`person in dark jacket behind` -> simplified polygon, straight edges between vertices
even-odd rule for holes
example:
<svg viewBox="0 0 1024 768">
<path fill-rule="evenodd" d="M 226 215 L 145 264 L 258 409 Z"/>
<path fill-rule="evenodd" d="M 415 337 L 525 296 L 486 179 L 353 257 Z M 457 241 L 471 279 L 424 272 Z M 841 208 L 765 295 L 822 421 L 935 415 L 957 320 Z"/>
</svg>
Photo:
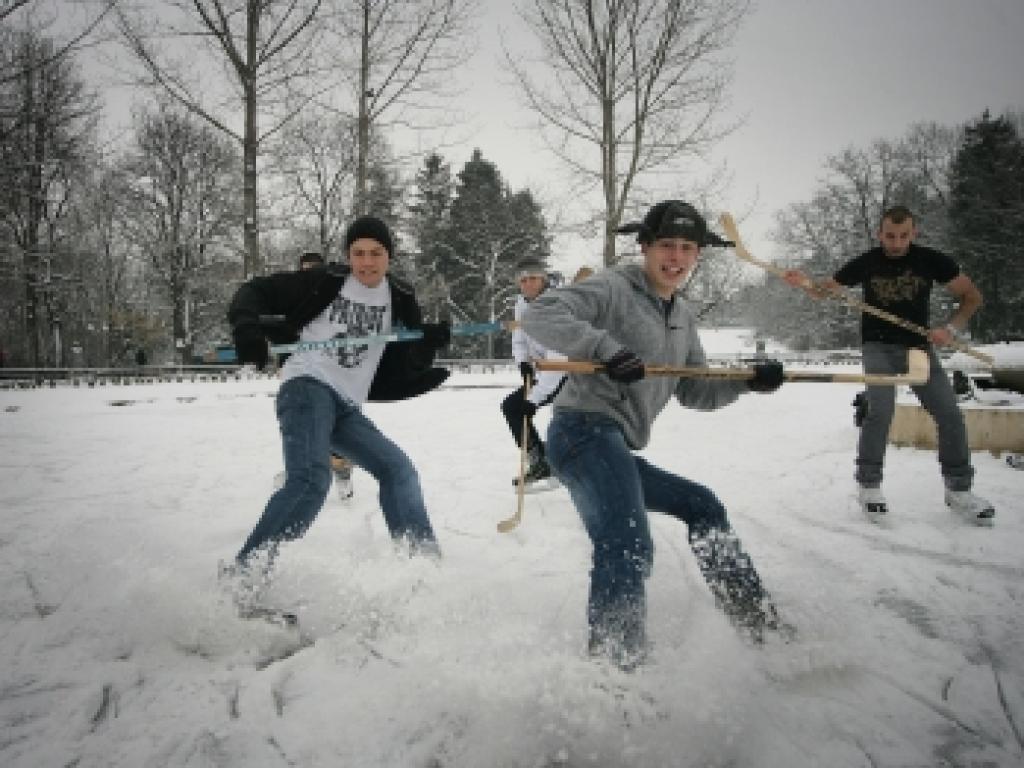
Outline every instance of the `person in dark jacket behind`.
<svg viewBox="0 0 1024 768">
<path fill-rule="evenodd" d="M 450 327 L 445 323 L 424 323 L 412 288 L 387 273 L 394 241 L 384 221 L 364 215 L 351 223 L 344 238 L 349 263 L 253 278 L 238 287 L 227 312 L 239 361 L 262 369 L 269 363 L 268 341 L 280 344 L 383 334 L 398 326 L 423 331 L 423 339 L 300 351 L 289 355 L 280 372 L 282 381 L 276 400 L 286 472 L 285 484 L 271 496 L 261 517 L 230 565 L 221 574 L 237 581 L 235 596 L 240 610 L 258 605 L 280 542 L 300 538 L 316 518 L 330 488 L 330 454 L 341 454 L 371 474 L 380 484 L 380 502 L 387 527 L 395 540 L 406 540 L 413 554 L 441 554 L 424 505 L 418 474 L 410 459 L 361 412 L 364 401 L 392 401 L 424 394 L 441 384 L 450 372 L 432 366 L 435 352 L 450 342 Z"/>
</svg>

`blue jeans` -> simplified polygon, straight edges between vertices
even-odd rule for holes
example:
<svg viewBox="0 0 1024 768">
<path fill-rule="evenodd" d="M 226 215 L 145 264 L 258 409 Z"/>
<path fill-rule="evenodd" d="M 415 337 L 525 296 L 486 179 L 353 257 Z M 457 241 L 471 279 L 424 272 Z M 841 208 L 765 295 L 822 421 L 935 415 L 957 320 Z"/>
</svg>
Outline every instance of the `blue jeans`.
<svg viewBox="0 0 1024 768">
<path fill-rule="evenodd" d="M 557 408 L 548 429 L 548 460 L 560 480 L 566 486 L 593 545 L 588 612 L 591 650 L 619 657 L 642 654 L 645 644 L 646 613 L 645 582 L 651 571 L 654 550 L 648 522 L 648 510 L 665 513 L 688 525 L 690 545 L 718 603 L 735 622 L 745 625 L 752 611 L 757 613 L 766 596 L 756 572 L 731 531 L 725 508 L 709 488 L 659 469 L 631 451 L 617 422 L 602 414 Z"/>
<path fill-rule="evenodd" d="M 417 472 L 406 454 L 378 430 L 356 404 L 340 396 L 328 386 L 310 377 L 301 377 L 283 382 L 277 394 L 276 409 L 281 433 L 286 477 L 284 485 L 270 497 L 261 518 L 236 557 L 243 565 L 254 551 L 265 548 L 272 556 L 278 542 L 300 538 L 316 518 L 329 490 L 331 479 L 329 457 L 332 452 L 345 457 L 374 476 L 379 485 L 379 499 L 388 529 L 395 539 L 406 537 L 415 550 L 437 555 L 438 547 L 425 507 Z"/>
<path fill-rule="evenodd" d="M 929 379 L 925 384 L 911 387 L 921 405 L 934 418 L 937 434 L 938 458 L 945 485 L 951 490 L 969 490 L 972 485 L 974 470 L 972 466 L 965 423 L 951 383 L 933 348 L 928 348 L 930 364 Z M 882 481 L 884 459 L 890 427 L 895 411 L 896 388 L 891 385 L 866 387 L 867 409 L 858 441 L 855 478 L 860 485 L 867 487 L 878 487 Z M 864 373 L 890 374 L 905 373 L 907 363 L 907 348 L 901 345 L 867 342 L 862 347 Z"/>
</svg>

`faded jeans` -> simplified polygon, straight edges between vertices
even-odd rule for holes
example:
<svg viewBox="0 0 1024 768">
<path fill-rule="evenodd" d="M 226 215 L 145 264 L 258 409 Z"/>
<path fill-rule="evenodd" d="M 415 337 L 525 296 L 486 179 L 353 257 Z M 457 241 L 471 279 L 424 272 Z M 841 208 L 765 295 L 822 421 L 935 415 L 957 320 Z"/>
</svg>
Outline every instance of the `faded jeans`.
<svg viewBox="0 0 1024 768">
<path fill-rule="evenodd" d="M 650 574 L 653 561 L 653 547 L 648 520 L 648 510 L 665 513 L 686 523 L 689 528 L 689 541 L 703 573 L 720 605 L 730 617 L 742 621 L 738 614 L 757 609 L 765 596 L 759 578 L 730 529 L 725 508 L 709 488 L 659 469 L 631 451 L 618 424 L 607 416 L 596 413 L 557 408 L 548 429 L 548 460 L 558 477 L 567 488 L 593 545 L 587 613 L 590 630 L 590 647 L 618 657 L 643 654 L 646 643 L 646 613 L 645 580 Z"/>
<path fill-rule="evenodd" d="M 938 441 L 938 458 L 945 485 L 951 490 L 970 490 L 974 476 L 964 419 L 958 405 L 952 385 L 933 348 L 929 347 L 927 351 L 930 363 L 929 380 L 924 384 L 911 387 L 921 405 L 935 421 Z M 896 390 L 892 385 L 867 386 L 867 412 L 861 428 L 857 451 L 855 478 L 860 485 L 866 487 L 879 487 L 882 481 L 884 459 L 890 427 L 895 411 Z M 892 374 L 905 373 L 907 364 L 907 346 L 867 341 L 863 346 L 863 370 L 869 374 Z"/>
<path fill-rule="evenodd" d="M 284 485 L 271 496 L 260 519 L 236 557 L 244 565 L 254 551 L 266 548 L 271 558 L 278 542 L 300 538 L 314 521 L 329 491 L 331 480 L 329 457 L 332 452 L 347 458 L 370 473 L 379 483 L 379 498 L 386 524 L 394 539 L 407 538 L 413 549 L 437 555 L 438 547 L 425 507 L 417 471 L 403 451 L 380 432 L 355 403 L 340 396 L 328 386 L 310 377 L 301 377 L 283 382 L 277 394 L 276 409 L 281 434 L 286 477 Z"/>
</svg>

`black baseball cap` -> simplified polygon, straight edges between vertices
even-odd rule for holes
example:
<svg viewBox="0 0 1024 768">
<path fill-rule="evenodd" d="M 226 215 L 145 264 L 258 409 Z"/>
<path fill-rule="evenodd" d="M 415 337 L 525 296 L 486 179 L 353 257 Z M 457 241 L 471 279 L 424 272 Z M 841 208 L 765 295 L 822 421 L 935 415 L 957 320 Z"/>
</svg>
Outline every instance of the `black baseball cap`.
<svg viewBox="0 0 1024 768">
<path fill-rule="evenodd" d="M 637 233 L 637 241 L 646 245 L 662 238 L 680 238 L 692 241 L 700 245 L 723 246 L 731 244 L 709 230 L 705 219 L 692 205 L 679 200 L 667 200 L 652 206 L 641 221 L 626 224 L 616 230 L 619 234 Z"/>
</svg>

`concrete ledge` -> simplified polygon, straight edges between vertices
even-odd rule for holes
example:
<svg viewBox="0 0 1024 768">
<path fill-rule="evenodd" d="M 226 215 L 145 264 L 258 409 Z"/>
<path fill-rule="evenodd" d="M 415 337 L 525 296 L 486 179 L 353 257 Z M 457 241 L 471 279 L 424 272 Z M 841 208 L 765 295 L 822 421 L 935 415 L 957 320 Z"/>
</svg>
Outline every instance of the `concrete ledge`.
<svg viewBox="0 0 1024 768">
<path fill-rule="evenodd" d="M 1019 452 L 1024 451 L 1024 409 L 1017 407 L 971 407 L 961 403 L 961 410 L 964 416 L 968 434 L 968 442 L 971 450 L 986 450 L 997 456 L 1006 451 Z M 931 416 L 919 405 L 897 403 L 894 418 L 890 429 L 889 442 L 897 446 L 936 450 L 937 442 L 935 426 Z"/>
</svg>

